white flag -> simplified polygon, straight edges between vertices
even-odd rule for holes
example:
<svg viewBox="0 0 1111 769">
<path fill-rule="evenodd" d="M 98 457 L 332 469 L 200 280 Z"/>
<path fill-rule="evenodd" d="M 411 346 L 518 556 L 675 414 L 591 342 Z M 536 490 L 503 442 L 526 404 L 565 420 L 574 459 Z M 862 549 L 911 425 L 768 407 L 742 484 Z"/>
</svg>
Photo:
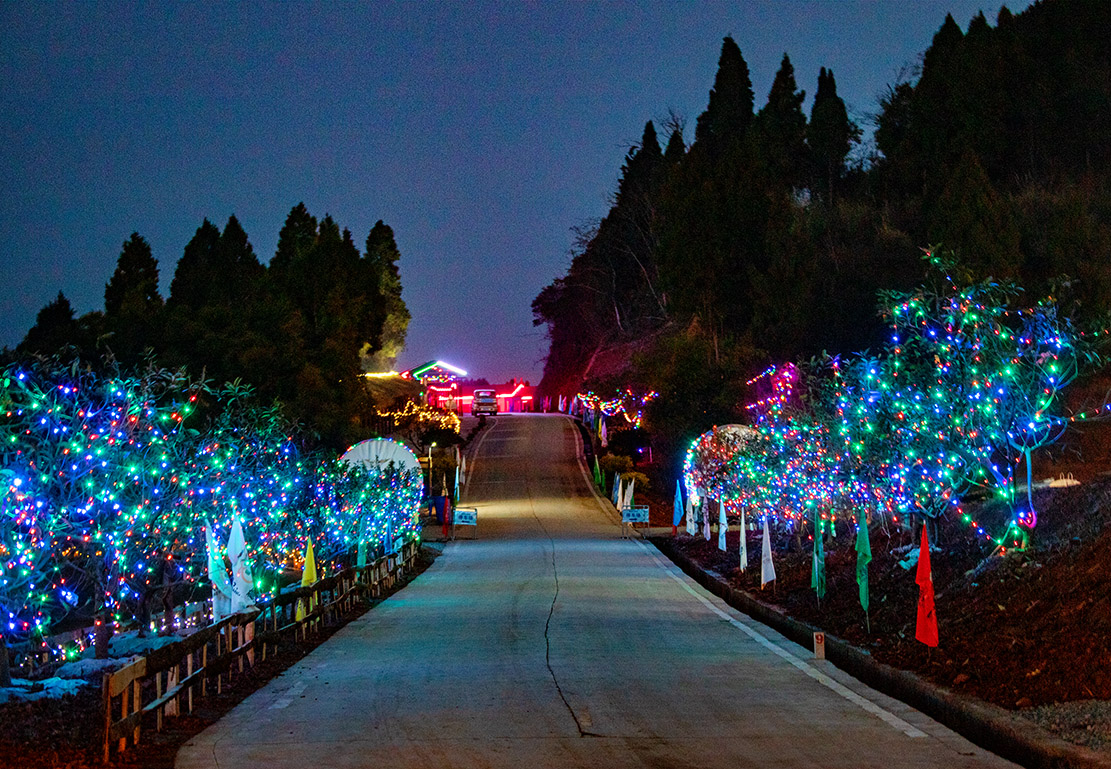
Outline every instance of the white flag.
<svg viewBox="0 0 1111 769">
<path fill-rule="evenodd" d="M 606 423 L 603 415 L 601 418 L 601 425 L 599 435 L 600 441 L 600 445 L 604 448 L 608 446 L 608 433 Z"/>
<path fill-rule="evenodd" d="M 748 563 L 747 542 L 747 536 L 746 513 L 742 507 L 741 515 L 740 536 L 740 568 L 743 573 L 747 568 Z"/>
<path fill-rule="evenodd" d="M 703 532 L 705 541 L 709 541 L 711 537 L 711 533 L 709 515 L 709 498 L 704 498 L 702 504 Z"/>
<path fill-rule="evenodd" d="M 697 532 L 697 523 L 694 516 L 694 505 L 692 499 L 692 495 L 688 493 L 685 510 L 686 520 L 686 529 L 689 536 L 695 536 Z"/>
<path fill-rule="evenodd" d="M 762 587 L 771 581 L 775 580 L 776 576 L 772 559 L 772 553 L 767 516 L 765 516 L 763 523 L 762 559 L 761 566 L 761 577 Z"/>
<path fill-rule="evenodd" d="M 228 544 L 228 553 L 232 566 L 232 578 L 231 613 L 237 613 L 252 605 L 249 592 L 254 585 L 241 522 L 238 517 L 233 515 L 233 522 Z"/>
<path fill-rule="evenodd" d="M 206 521 L 206 541 L 208 557 L 208 576 L 212 586 L 213 616 L 213 623 L 231 614 L 230 607 L 231 588 L 223 558 L 219 551 L 217 540 L 210 523 Z"/>
<path fill-rule="evenodd" d="M 627 495 L 624 502 L 623 507 L 632 507 L 634 503 L 634 498 L 633 494 L 635 486 L 635 477 L 630 482 L 627 491 Z"/>
<path fill-rule="evenodd" d="M 726 551 L 726 536 L 728 528 L 726 513 L 726 506 L 723 500 L 719 500 L 718 532 L 718 549 L 722 551 Z"/>
</svg>

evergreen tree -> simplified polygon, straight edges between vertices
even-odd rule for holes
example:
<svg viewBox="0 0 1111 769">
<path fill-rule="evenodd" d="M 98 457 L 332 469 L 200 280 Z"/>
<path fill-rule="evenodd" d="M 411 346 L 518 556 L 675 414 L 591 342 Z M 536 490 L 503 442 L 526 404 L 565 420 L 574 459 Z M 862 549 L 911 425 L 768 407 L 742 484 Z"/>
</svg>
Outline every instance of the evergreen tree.
<svg viewBox="0 0 1111 769">
<path fill-rule="evenodd" d="M 844 172 L 844 164 L 853 143 L 859 140 L 861 133 L 859 128 L 849 120 L 844 103 L 837 94 L 833 71 L 820 68 L 818 86 L 812 108 L 810 121 L 807 131 L 807 142 L 814 162 L 815 182 L 815 191 L 826 199 L 827 203 L 832 202 L 835 186 L 840 180 Z"/>
<path fill-rule="evenodd" d="M 664 158 L 665 162 L 669 167 L 677 165 L 684 157 L 686 153 L 686 149 L 681 128 L 675 126 L 670 135 L 664 153 Z"/>
<path fill-rule="evenodd" d="M 217 287 L 219 299 L 232 305 L 240 304 L 255 294 L 264 273 L 264 269 L 257 257 L 246 233 L 235 216 L 231 214 L 217 244 L 215 255 L 216 273 L 214 277 L 221 285 Z"/>
<path fill-rule="evenodd" d="M 184 252 L 176 267 L 167 302 L 168 308 L 181 307 L 196 311 L 208 303 L 214 277 L 213 268 L 216 259 L 215 254 L 220 237 L 220 230 L 206 218 L 185 247 Z"/>
<path fill-rule="evenodd" d="M 966 152 L 948 176 L 944 189 L 931 209 L 928 218 L 928 233 L 931 243 L 944 245 L 945 249 L 956 252 L 962 264 L 971 269 L 974 281 L 992 277 L 999 279 L 1018 279 L 1022 260 L 1019 250 L 1019 233 L 1006 201 L 997 194 L 978 159 L 972 152 Z"/>
<path fill-rule="evenodd" d="M 404 348 L 408 324 L 411 316 L 401 296 L 402 288 L 398 265 L 400 254 L 392 229 L 379 219 L 369 232 L 365 246 L 365 273 L 368 277 L 367 286 L 368 296 L 375 300 L 375 319 L 373 333 L 377 340 L 375 351 L 368 343 L 367 350 L 369 356 L 364 365 L 370 371 L 386 371 L 392 369 L 397 357 Z"/>
<path fill-rule="evenodd" d="M 24 339 L 17 347 L 18 352 L 47 354 L 48 356 L 66 345 L 79 345 L 79 327 L 69 300 L 59 291 L 57 297 L 38 312 L 35 325 L 30 329 Z"/>
<path fill-rule="evenodd" d="M 806 119 L 801 108 L 806 92 L 797 90 L 793 66 L 785 53 L 770 90 L 767 103 L 757 116 L 756 123 L 758 129 L 761 163 L 767 167 L 770 182 L 777 187 L 797 188 L 802 185 L 806 154 Z"/>
<path fill-rule="evenodd" d="M 159 275 L 158 264 L 153 257 L 149 243 L 136 232 L 124 243 L 113 276 L 105 288 L 105 313 L 110 318 L 117 318 L 129 314 L 157 313 L 163 303 L 158 288 Z"/>
<path fill-rule="evenodd" d="M 293 265 L 300 260 L 315 245 L 317 234 L 317 220 L 308 211 L 303 202 L 294 206 L 287 217 L 279 234 L 278 247 L 269 265 L 276 275 L 289 276 Z"/>
<path fill-rule="evenodd" d="M 712 155 L 717 155 L 742 138 L 753 120 L 754 95 L 748 66 L 733 38 L 728 36 L 724 38 L 713 88 L 710 92 L 707 109 L 697 118 L 694 146 L 699 147 Z"/>
<path fill-rule="evenodd" d="M 129 364 L 136 364 L 148 348 L 157 348 L 161 329 L 161 313 L 163 302 L 158 290 L 159 270 L 148 242 L 137 233 L 133 233 L 123 245 L 114 273 L 105 288 L 105 326 L 112 336 L 108 345 L 120 360 Z"/>
<path fill-rule="evenodd" d="M 268 395 L 266 380 L 275 350 L 280 346 L 271 323 L 260 318 L 266 295 L 264 270 L 237 218 L 231 215 L 222 233 L 206 219 L 186 247 L 177 267 L 168 300 L 163 352 L 169 362 L 203 372 L 219 381 L 241 379 L 254 385 Z"/>
</svg>

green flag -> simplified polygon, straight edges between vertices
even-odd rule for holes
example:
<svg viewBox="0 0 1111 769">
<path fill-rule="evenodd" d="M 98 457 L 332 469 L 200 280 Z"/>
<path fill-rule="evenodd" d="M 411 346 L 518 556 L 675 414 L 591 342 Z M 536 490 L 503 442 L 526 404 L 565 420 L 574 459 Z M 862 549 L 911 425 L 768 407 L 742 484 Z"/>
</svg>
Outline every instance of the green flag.
<svg viewBox="0 0 1111 769">
<path fill-rule="evenodd" d="M 593 469 L 594 481 L 596 485 L 599 489 L 604 489 L 604 485 L 597 456 L 596 454 L 594 457 L 594 465 Z"/>
<path fill-rule="evenodd" d="M 856 579 L 858 583 L 860 603 L 866 614 L 869 609 L 869 586 L 868 565 L 872 558 L 867 521 L 862 517 L 859 524 L 855 548 L 857 554 Z"/>
<path fill-rule="evenodd" d="M 812 568 L 812 583 L 810 587 L 814 588 L 819 602 L 824 598 L 826 591 L 826 579 L 824 549 L 822 533 L 822 522 L 819 518 L 815 523 L 815 529 Z"/>
</svg>

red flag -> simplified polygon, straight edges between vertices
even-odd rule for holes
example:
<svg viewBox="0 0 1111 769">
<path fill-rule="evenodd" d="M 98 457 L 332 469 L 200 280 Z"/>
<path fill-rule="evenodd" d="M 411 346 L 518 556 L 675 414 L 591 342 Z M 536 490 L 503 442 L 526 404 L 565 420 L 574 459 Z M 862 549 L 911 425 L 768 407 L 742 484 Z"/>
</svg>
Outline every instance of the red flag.
<svg viewBox="0 0 1111 769">
<path fill-rule="evenodd" d="M 934 598 L 934 592 L 929 553 L 929 545 L 925 523 L 923 529 L 917 568 L 916 581 L 920 589 L 917 614 L 916 639 L 930 647 L 938 647 L 939 639 Z"/>
</svg>

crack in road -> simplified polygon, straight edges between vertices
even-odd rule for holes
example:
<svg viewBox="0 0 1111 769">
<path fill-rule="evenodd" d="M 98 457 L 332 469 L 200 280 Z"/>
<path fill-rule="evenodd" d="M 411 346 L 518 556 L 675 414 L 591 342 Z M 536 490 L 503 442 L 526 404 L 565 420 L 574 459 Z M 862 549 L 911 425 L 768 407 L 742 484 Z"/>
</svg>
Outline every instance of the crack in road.
<svg viewBox="0 0 1111 769">
<path fill-rule="evenodd" d="M 551 560 L 556 588 L 545 627 L 546 654 L 545 661 L 553 682 L 560 697 L 574 721 L 580 737 L 600 737 L 604 736 L 585 729 L 579 717 L 565 695 L 553 668 L 550 659 L 551 648 L 550 627 L 555 607 L 559 594 L 559 585 L 558 572 L 555 559 L 555 550 L 554 541 L 549 537 L 552 548 Z"/>
<path fill-rule="evenodd" d="M 551 663 L 551 644 L 550 627 L 556 604 L 558 600 L 560 588 L 555 553 L 555 544 L 554 540 L 533 507 L 531 511 L 534 518 L 548 539 L 551 550 L 551 562 L 555 586 L 555 590 L 545 626 L 545 641 L 546 647 L 545 662 L 558 694 L 573 719 L 580 737 L 603 737 L 605 736 L 587 730 L 567 698 L 561 686 Z M 532 489 L 528 488 L 529 501 L 531 508 L 533 498 Z"/>
</svg>

